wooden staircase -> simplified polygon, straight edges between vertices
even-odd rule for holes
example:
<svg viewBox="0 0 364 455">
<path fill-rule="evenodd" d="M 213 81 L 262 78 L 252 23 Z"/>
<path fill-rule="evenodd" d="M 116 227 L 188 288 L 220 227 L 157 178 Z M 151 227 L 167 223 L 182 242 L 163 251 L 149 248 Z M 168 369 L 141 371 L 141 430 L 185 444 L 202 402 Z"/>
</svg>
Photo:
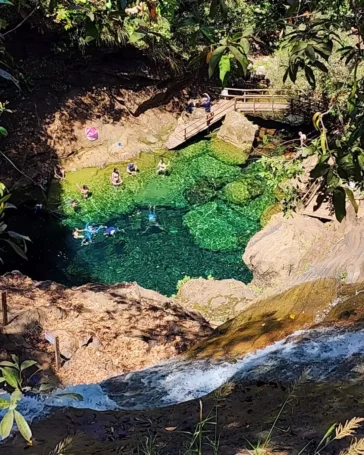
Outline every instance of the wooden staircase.
<svg viewBox="0 0 364 455">
<path fill-rule="evenodd" d="M 173 149 L 181 145 L 194 136 L 207 129 L 212 125 L 222 120 L 229 111 L 236 111 L 253 114 L 258 113 L 270 113 L 286 111 L 290 108 L 290 99 L 289 95 L 281 95 L 273 93 L 269 90 L 253 90 L 225 89 L 222 93 L 223 99 L 212 105 L 211 111 L 213 115 L 210 119 L 206 116 L 178 125 L 174 132 L 169 136 L 166 146 L 169 149 Z M 228 90 L 232 90 L 238 94 L 230 95 Z"/>
</svg>

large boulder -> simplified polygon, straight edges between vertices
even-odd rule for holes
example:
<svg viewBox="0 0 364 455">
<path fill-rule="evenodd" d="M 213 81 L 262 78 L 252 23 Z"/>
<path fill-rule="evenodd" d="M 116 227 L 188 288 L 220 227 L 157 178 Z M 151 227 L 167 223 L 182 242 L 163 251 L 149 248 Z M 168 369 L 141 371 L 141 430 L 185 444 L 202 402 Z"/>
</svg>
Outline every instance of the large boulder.
<svg viewBox="0 0 364 455">
<path fill-rule="evenodd" d="M 178 293 L 177 298 L 180 302 L 182 306 L 199 311 L 212 322 L 224 322 L 237 314 L 246 308 L 254 297 L 253 292 L 243 283 L 234 279 L 216 280 L 208 280 L 200 278 L 198 279 L 192 279 L 183 284 Z"/>
<path fill-rule="evenodd" d="M 248 148 L 250 152 L 250 150 L 256 134 L 258 127 L 248 120 L 244 115 L 240 113 L 235 111 L 227 112 L 225 119 L 221 128 L 217 135 L 218 139 L 219 139 L 234 145 L 246 151 Z"/>
<path fill-rule="evenodd" d="M 253 284 L 259 287 L 266 288 L 281 283 L 296 274 L 300 266 L 301 260 L 307 252 L 323 235 L 325 231 L 325 225 L 317 219 L 303 216 L 295 214 L 292 218 L 284 218 L 283 214 L 279 214 L 274 216 L 265 228 L 254 236 L 249 242 L 243 256 L 243 260 L 253 273 L 254 277 Z"/>
<path fill-rule="evenodd" d="M 183 352 L 197 341 L 211 333 L 211 327 L 200 314 L 186 310 L 171 299 L 163 296 L 156 292 L 142 288 L 135 283 L 121 283 L 110 286 L 99 284 L 90 284 L 75 288 L 70 288 L 51 282 L 35 282 L 18 273 L 11 273 L 0 278 L 0 291 L 8 292 L 9 312 L 9 323 L 0 335 L 0 346 L 4 346 L 2 337 L 6 339 L 10 346 L 20 345 L 24 348 L 53 353 L 52 347 L 44 340 L 44 330 L 59 337 L 60 349 L 64 364 L 57 374 L 60 380 L 65 384 L 91 383 L 98 382 L 113 376 L 140 369 Z"/>
</svg>

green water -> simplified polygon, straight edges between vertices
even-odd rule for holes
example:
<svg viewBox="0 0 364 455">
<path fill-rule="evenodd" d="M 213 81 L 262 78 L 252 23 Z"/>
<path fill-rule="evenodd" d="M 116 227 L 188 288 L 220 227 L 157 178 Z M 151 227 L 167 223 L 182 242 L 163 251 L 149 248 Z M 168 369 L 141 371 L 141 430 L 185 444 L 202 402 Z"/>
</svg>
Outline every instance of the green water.
<svg viewBox="0 0 364 455">
<path fill-rule="evenodd" d="M 28 263 L 21 262 L 12 265 L 38 279 L 52 279 L 68 284 L 82 284 L 90 281 L 111 284 L 122 281 L 137 281 L 141 286 L 157 290 L 168 295 L 175 293 L 177 282 L 185 276 L 195 277 L 234 278 L 249 283 L 251 275 L 241 259 L 246 243 L 260 228 L 260 218 L 264 209 L 274 202 L 274 197 L 257 176 L 255 165 L 244 167 L 225 164 L 228 160 L 224 156 L 222 161 L 214 157 L 209 141 L 202 141 L 177 152 L 146 153 L 136 160 L 140 171 L 136 176 L 127 176 L 125 163 L 117 165 L 125 185 L 113 188 L 109 180 L 113 165 L 103 169 L 86 169 L 68 174 L 64 183 L 54 182 L 50 192 L 48 207 L 53 213 L 35 214 L 30 210 L 19 210 L 12 223 L 18 230 L 32 238 L 33 244 L 30 249 Z M 105 238 L 100 232 L 89 246 L 81 246 L 81 241 L 72 238 L 72 230 L 76 227 L 83 228 L 86 223 L 112 225 L 124 230 L 112 238 Z M 155 169 L 161 156 L 169 163 L 169 176 L 156 176 Z M 148 226 L 148 205 L 154 205 L 161 229 Z M 93 195 L 87 200 L 81 200 L 76 185 L 87 184 Z M 69 205 L 72 198 L 78 199 L 81 203 L 76 211 Z M 230 182 L 241 182 L 232 186 L 226 187 Z M 230 151 L 227 145 L 226 154 Z"/>
</svg>

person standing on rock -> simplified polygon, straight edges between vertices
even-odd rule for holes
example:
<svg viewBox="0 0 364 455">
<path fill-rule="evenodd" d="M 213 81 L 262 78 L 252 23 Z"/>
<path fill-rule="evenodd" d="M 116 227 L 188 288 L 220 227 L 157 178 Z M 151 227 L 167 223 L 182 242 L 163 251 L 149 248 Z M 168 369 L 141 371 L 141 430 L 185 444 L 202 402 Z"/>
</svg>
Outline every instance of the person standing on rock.
<svg viewBox="0 0 364 455">
<path fill-rule="evenodd" d="M 306 145 L 307 137 L 304 133 L 303 134 L 301 130 L 299 133 L 300 142 L 300 146 L 303 147 Z"/>
</svg>

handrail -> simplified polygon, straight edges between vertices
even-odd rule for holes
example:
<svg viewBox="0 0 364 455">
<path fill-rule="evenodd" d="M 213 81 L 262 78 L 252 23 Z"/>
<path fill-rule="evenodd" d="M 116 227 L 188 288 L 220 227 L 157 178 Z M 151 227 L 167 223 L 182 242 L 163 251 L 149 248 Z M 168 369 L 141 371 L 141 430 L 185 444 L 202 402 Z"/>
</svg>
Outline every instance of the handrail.
<svg viewBox="0 0 364 455">
<path fill-rule="evenodd" d="M 319 188 L 321 187 L 322 183 L 322 178 L 320 178 L 315 180 L 307 191 L 303 196 L 301 200 L 305 209 L 309 204 Z"/>
</svg>

